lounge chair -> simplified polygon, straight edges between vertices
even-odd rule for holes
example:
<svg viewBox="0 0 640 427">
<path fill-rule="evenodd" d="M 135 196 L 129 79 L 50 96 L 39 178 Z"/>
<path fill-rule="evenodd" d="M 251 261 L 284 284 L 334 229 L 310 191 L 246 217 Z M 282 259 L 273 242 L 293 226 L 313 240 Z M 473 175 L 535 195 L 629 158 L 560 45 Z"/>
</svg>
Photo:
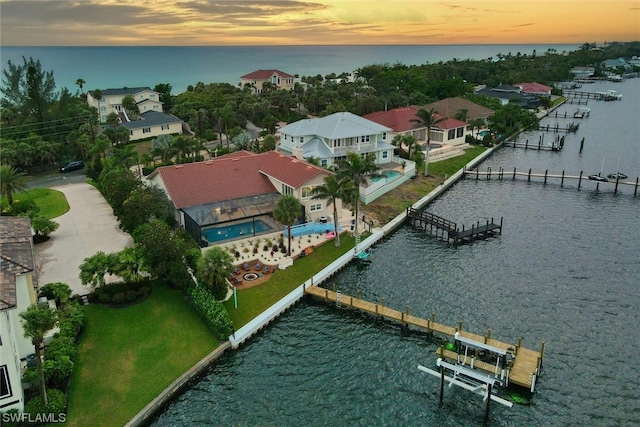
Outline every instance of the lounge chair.
<svg viewBox="0 0 640 427">
<path fill-rule="evenodd" d="M 250 267 L 249 263 L 246 262 L 242 264 L 242 267 L 243 269 L 248 271 L 250 268 Z"/>
<path fill-rule="evenodd" d="M 254 267 L 256 271 L 260 271 L 262 269 L 263 265 L 258 261 L 258 263 L 257 261 Z"/>
<path fill-rule="evenodd" d="M 271 271 L 270 267 L 265 265 L 263 268 L 262 272 L 266 274 L 269 273 L 271 273 Z"/>
</svg>

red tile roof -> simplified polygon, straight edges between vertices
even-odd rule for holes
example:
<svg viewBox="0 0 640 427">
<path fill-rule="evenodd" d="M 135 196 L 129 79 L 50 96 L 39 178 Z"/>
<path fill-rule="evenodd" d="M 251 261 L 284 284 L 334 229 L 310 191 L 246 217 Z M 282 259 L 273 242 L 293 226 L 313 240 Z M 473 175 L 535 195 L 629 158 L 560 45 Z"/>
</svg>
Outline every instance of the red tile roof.
<svg viewBox="0 0 640 427">
<path fill-rule="evenodd" d="M 295 158 L 274 151 L 258 154 L 250 153 L 245 150 L 216 158 L 208 161 L 171 166 L 167 166 L 156 169 L 148 178 L 152 179 L 159 174 L 169 195 L 176 209 L 250 196 L 271 193 L 278 191 L 271 183 L 268 177 L 276 179 L 294 188 L 298 188 L 320 174 L 329 174 L 326 170 Z"/>
<path fill-rule="evenodd" d="M 254 80 L 267 80 L 271 78 L 275 74 L 282 78 L 294 78 L 295 76 L 288 74 L 278 70 L 257 70 L 253 72 L 243 76 L 241 76 L 241 79 Z"/>
<path fill-rule="evenodd" d="M 419 116 L 416 116 L 417 109 L 413 107 L 400 107 L 402 108 L 397 108 L 387 111 L 380 111 L 371 113 L 364 116 L 364 118 L 390 128 L 395 132 L 403 132 L 422 127 L 424 127 L 411 120 L 419 120 Z"/>
<path fill-rule="evenodd" d="M 552 88 L 548 86 L 535 82 L 529 83 L 515 83 L 513 86 L 519 87 L 522 91 L 522 92 L 534 94 L 549 94 Z"/>
<path fill-rule="evenodd" d="M 445 130 L 458 128 L 467 126 L 468 124 L 469 123 L 453 118 L 447 118 L 442 121 L 438 123 L 433 127 L 438 128 Z M 442 117 L 438 114 L 436 114 L 435 117 Z"/>
</svg>

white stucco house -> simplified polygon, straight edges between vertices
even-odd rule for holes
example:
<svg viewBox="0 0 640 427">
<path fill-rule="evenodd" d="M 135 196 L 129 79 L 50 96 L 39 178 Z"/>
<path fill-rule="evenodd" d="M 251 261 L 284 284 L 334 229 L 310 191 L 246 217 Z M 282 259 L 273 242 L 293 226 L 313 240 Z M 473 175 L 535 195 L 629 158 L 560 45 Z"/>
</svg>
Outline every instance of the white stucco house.
<svg viewBox="0 0 640 427">
<path fill-rule="evenodd" d="M 143 113 L 150 111 L 162 112 L 163 108 L 160 99 L 160 94 L 152 90 L 148 87 L 137 87 L 135 88 L 125 88 L 107 89 L 100 91 L 101 95 L 99 99 L 95 99 L 96 91 L 87 93 L 87 101 L 88 105 L 97 109 L 99 113 L 99 121 L 102 123 L 106 122 L 107 117 L 110 113 L 114 113 L 120 116 L 125 121 L 127 121 L 126 113 L 122 105 L 122 101 L 125 96 L 132 96 L 136 103 L 140 112 Z"/>
<path fill-rule="evenodd" d="M 341 160 L 346 159 L 347 152 L 353 152 L 363 155 L 374 154 L 376 164 L 380 165 L 392 162 L 394 147 L 389 140 L 392 129 L 348 112 L 339 112 L 322 118 L 304 119 L 287 125 L 280 129 L 280 138 L 279 151 L 300 159 L 307 159 L 313 157 L 319 161 L 320 166 L 327 168 L 334 166 Z"/>
<path fill-rule="evenodd" d="M 129 131 L 130 141 L 138 140 L 155 137 L 165 134 L 171 135 L 174 134 L 182 134 L 183 130 L 184 122 L 177 117 L 170 114 L 153 111 L 148 111 L 141 114 L 138 120 L 128 121 L 120 123 L 120 126 L 127 128 Z"/>
<path fill-rule="evenodd" d="M 0 222 L 0 412 L 5 412 L 11 409 L 24 410 L 24 396 L 22 382 L 22 367 L 26 362 L 27 356 L 32 355 L 35 351 L 30 339 L 24 337 L 20 314 L 36 301 L 37 280 L 32 239 L 31 224 L 29 217 L 17 217 L 3 216 Z"/>
</svg>

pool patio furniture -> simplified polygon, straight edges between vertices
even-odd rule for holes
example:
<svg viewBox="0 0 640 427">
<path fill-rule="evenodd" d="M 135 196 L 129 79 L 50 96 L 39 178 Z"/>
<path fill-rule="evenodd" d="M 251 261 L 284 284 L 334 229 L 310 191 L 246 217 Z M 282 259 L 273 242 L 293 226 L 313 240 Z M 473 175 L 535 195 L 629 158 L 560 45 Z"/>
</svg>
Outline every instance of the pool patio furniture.
<svg viewBox="0 0 640 427">
<path fill-rule="evenodd" d="M 246 262 L 245 261 L 242 265 L 242 268 L 247 271 L 250 270 L 250 264 Z"/>
<path fill-rule="evenodd" d="M 266 273 L 271 273 L 272 271 L 270 267 L 265 265 L 262 270 L 264 272 L 262 273 L 268 274 Z"/>
<path fill-rule="evenodd" d="M 254 269 L 258 271 L 262 269 L 263 265 L 258 261 L 258 263 L 257 261 L 254 267 Z"/>
</svg>

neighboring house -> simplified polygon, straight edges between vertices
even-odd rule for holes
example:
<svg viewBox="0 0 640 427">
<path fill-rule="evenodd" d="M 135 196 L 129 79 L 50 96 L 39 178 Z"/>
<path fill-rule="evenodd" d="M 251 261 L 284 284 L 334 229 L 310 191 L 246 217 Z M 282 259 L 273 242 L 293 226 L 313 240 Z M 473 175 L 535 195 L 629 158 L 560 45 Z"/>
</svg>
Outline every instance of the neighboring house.
<svg viewBox="0 0 640 427">
<path fill-rule="evenodd" d="M 258 70 L 241 77 L 240 87 L 250 86 L 252 90 L 252 93 L 262 93 L 264 83 L 268 83 L 277 89 L 289 90 L 294 88 L 296 77 L 278 70 Z"/>
<path fill-rule="evenodd" d="M 20 314 L 36 301 L 37 280 L 32 239 L 31 223 L 28 217 L 19 217 L 3 216 L 0 222 L 0 391 L 0 412 L 5 412 L 11 409 L 24 410 L 24 394 L 21 380 L 22 376 L 22 365 L 28 356 L 34 354 L 34 348 L 30 340 L 24 336 Z"/>
<path fill-rule="evenodd" d="M 348 152 L 355 152 L 362 155 L 374 154 L 377 165 L 389 163 L 393 161 L 394 146 L 390 144 L 390 138 L 391 128 L 348 112 L 340 112 L 321 118 L 305 119 L 286 125 L 279 130 L 281 138 L 278 150 L 286 154 L 301 159 L 315 158 L 323 168 L 334 167 L 340 161 L 346 159 Z"/>
<path fill-rule="evenodd" d="M 541 97 L 550 97 L 552 88 L 548 86 L 536 82 L 532 82 L 528 83 L 524 82 L 522 83 L 515 83 L 514 86 L 519 88 L 523 94 L 531 95 Z"/>
<path fill-rule="evenodd" d="M 130 140 L 131 141 L 155 137 L 166 134 L 182 134 L 185 123 L 177 117 L 167 113 L 152 111 L 148 111 L 139 115 L 139 120 L 128 121 L 120 123 L 120 126 L 127 128 L 129 130 Z"/>
<path fill-rule="evenodd" d="M 314 186 L 324 185 L 324 180 L 331 172 L 301 160 L 273 151 L 257 154 L 246 151 L 240 151 L 203 162 L 191 163 L 158 168 L 147 177 L 149 181 L 165 191 L 175 208 L 177 221 L 199 242 L 206 246 L 210 242 L 217 242 L 218 238 L 206 237 L 210 233 L 224 233 L 229 226 L 243 224 L 255 233 L 260 231 L 253 227 L 258 222 L 264 226 L 262 232 L 280 227 L 272 218 L 272 214 L 282 194 L 292 194 L 298 199 L 303 207 L 301 221 L 309 221 L 333 216 L 333 207 L 328 200 L 312 199 Z M 337 210 L 341 211 L 341 202 Z"/>
<path fill-rule="evenodd" d="M 136 88 L 130 88 L 108 89 L 101 91 L 102 95 L 101 99 L 95 99 L 92 92 L 87 92 L 87 101 L 90 107 L 95 107 L 99 113 L 99 121 L 105 124 L 108 114 L 115 113 L 125 121 L 129 120 L 122 105 L 123 98 L 128 95 L 132 96 L 137 103 L 140 113 L 151 111 L 162 112 L 163 110 L 160 100 L 160 94 L 147 87 L 140 87 Z"/>
<path fill-rule="evenodd" d="M 462 110 L 466 110 L 467 114 L 467 121 L 473 119 L 480 118 L 485 120 L 485 121 L 495 114 L 493 110 L 460 97 L 451 97 L 428 104 L 422 107 L 426 110 L 430 110 L 433 107 L 438 114 L 447 117 L 454 117 Z"/>
<path fill-rule="evenodd" d="M 416 115 L 417 107 L 402 107 L 384 111 L 380 111 L 371 113 L 362 117 L 392 129 L 388 137 L 389 142 L 393 140 L 395 136 L 399 135 L 404 136 L 411 136 L 415 137 L 417 141 L 421 142 L 426 141 L 426 128 L 414 120 L 420 120 Z"/>
<path fill-rule="evenodd" d="M 518 102 L 521 107 L 525 109 L 537 109 L 540 104 L 540 100 L 535 96 L 522 93 L 521 89 L 515 86 L 506 84 L 505 84 L 492 88 L 483 88 L 475 93 L 498 99 L 501 103 L 501 105 L 506 105 L 511 102 Z"/>
<path fill-rule="evenodd" d="M 629 62 L 623 58 L 619 58 L 615 59 L 610 59 L 606 60 L 601 63 L 602 67 L 609 70 L 620 72 L 624 72 L 631 71 L 633 67 Z"/>
<path fill-rule="evenodd" d="M 590 67 L 576 66 L 578 67 L 573 67 L 570 71 L 573 75 L 575 79 L 587 79 L 591 77 L 595 74 L 595 69 L 594 67 Z"/>
</svg>

